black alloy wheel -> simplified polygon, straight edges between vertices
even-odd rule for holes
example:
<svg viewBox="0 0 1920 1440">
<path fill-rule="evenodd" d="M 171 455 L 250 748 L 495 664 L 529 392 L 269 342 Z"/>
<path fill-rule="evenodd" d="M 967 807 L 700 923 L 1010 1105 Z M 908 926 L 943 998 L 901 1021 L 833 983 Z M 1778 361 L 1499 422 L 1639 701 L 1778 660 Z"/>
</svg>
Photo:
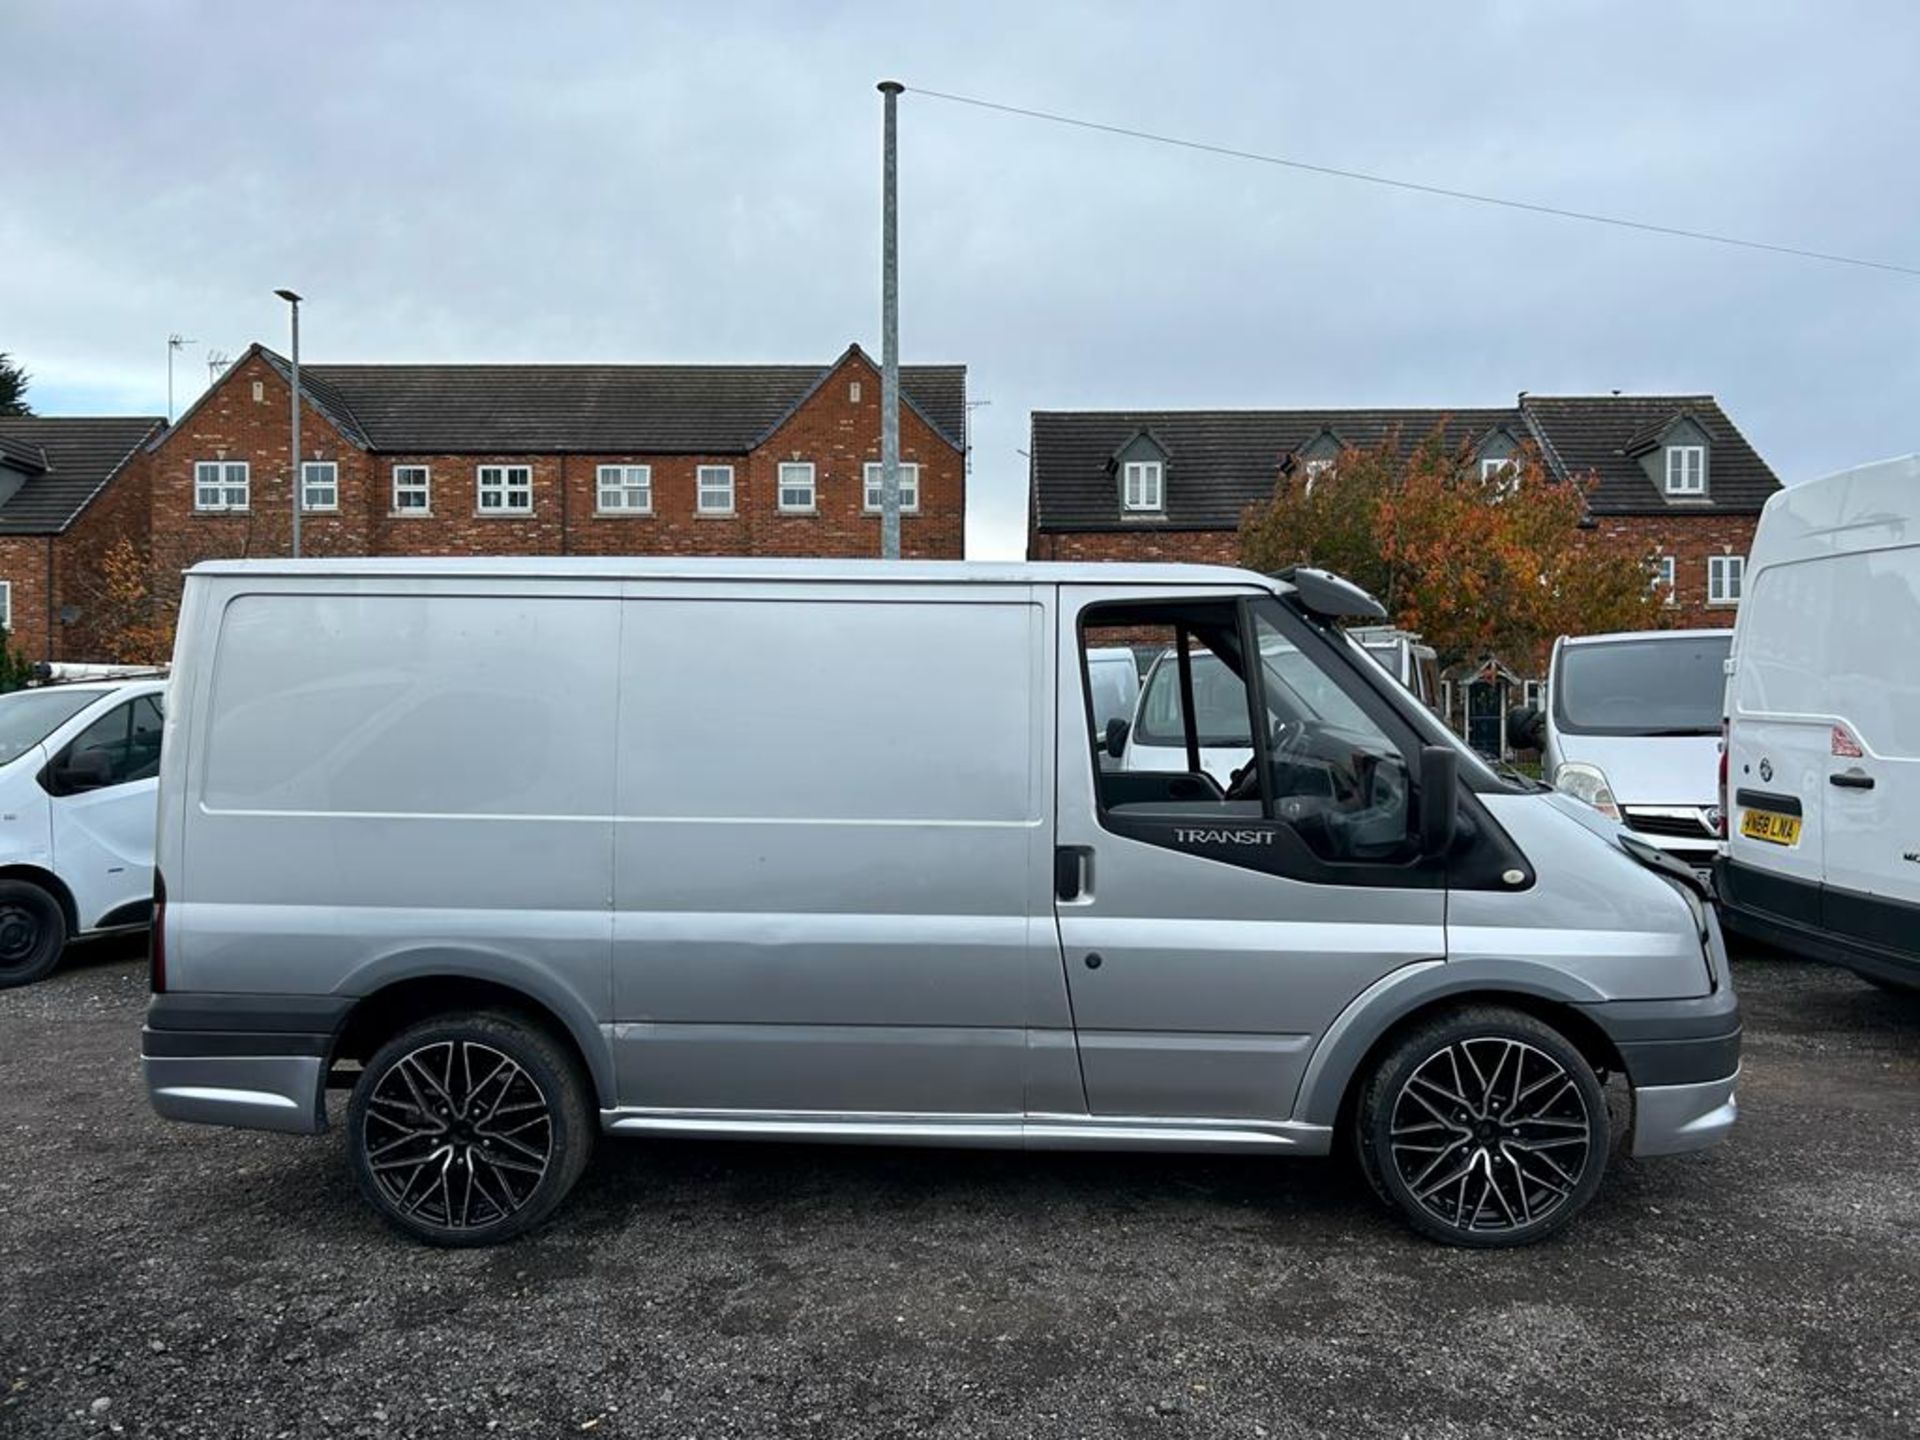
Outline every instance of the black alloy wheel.
<svg viewBox="0 0 1920 1440">
<path fill-rule="evenodd" d="M 1483 1248 L 1513 1246 L 1544 1238 L 1571 1221 L 1597 1191 L 1611 1146 L 1611 1124 L 1603 1090 L 1592 1067 L 1572 1044 L 1545 1023 L 1521 1012 L 1478 1007 L 1443 1017 L 1405 1037 L 1382 1061 L 1364 1093 L 1359 1119 L 1361 1152 L 1370 1180 L 1422 1233 L 1450 1243 Z"/>
<path fill-rule="evenodd" d="M 389 1223 L 428 1243 L 457 1246 L 489 1244 L 523 1233 L 553 1211 L 576 1182 L 591 1148 L 590 1114 L 577 1064 L 551 1036 L 516 1017 L 487 1013 L 446 1017 L 414 1026 L 388 1043 L 370 1060 L 354 1090 L 348 1113 L 351 1158 L 362 1192 Z"/>
</svg>

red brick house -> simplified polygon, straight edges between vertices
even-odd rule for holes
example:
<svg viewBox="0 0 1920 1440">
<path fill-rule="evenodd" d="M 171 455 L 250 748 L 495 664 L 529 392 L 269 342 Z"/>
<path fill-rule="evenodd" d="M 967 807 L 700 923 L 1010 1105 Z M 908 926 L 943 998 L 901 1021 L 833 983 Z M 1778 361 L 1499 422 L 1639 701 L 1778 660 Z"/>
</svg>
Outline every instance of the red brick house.
<svg viewBox="0 0 1920 1440">
<path fill-rule="evenodd" d="M 1035 412 L 1031 418 L 1029 559 L 1236 560 L 1238 519 L 1248 505 L 1270 498 L 1276 485 L 1305 477 L 1350 446 L 1374 446 L 1395 435 L 1407 449 L 1440 428 L 1448 445 L 1467 443 L 1483 467 L 1496 470 L 1523 445 L 1535 446 L 1551 476 L 1595 478 L 1587 508 L 1600 534 L 1628 537 L 1660 555 L 1675 624 L 1731 626 L 1742 588 L 1744 560 L 1761 507 L 1781 483 L 1711 396 L 1521 396 L 1512 408 L 1467 410 L 1213 411 Z"/>
<path fill-rule="evenodd" d="M 148 545 L 150 443 L 165 432 L 166 422 L 160 417 L 26 417 L 0 417 L 0 620 L 12 651 L 28 660 L 87 660 L 101 658 L 97 646 L 105 623 L 100 567 L 109 549 L 124 537 L 143 554 Z"/>
<path fill-rule="evenodd" d="M 301 549 L 305 555 L 604 554 L 878 555 L 879 369 L 856 344 L 828 365 L 303 365 L 301 447 L 305 492 Z M 290 542 L 290 368 L 282 357 L 256 343 L 152 446 L 151 527 L 156 592 L 176 600 L 181 570 L 204 558 L 287 554 Z M 965 367 L 942 364 L 901 367 L 902 554 L 913 558 L 960 558 L 965 544 Z"/>
</svg>

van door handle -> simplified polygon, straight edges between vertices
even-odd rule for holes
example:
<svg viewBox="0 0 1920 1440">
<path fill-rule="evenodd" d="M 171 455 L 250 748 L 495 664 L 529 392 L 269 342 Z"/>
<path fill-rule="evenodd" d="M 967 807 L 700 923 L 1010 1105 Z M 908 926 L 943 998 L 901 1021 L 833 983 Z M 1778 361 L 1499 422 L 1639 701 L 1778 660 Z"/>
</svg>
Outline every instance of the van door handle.
<svg viewBox="0 0 1920 1440">
<path fill-rule="evenodd" d="M 1875 778 L 1857 769 L 1829 775 L 1830 784 L 1839 788 L 1862 790 L 1872 790 L 1875 786 Z"/>
<path fill-rule="evenodd" d="M 1056 900 L 1070 902 L 1082 899 L 1086 891 L 1087 873 L 1091 860 L 1091 851 L 1086 846 L 1058 846 L 1055 853 L 1054 872 Z"/>
</svg>

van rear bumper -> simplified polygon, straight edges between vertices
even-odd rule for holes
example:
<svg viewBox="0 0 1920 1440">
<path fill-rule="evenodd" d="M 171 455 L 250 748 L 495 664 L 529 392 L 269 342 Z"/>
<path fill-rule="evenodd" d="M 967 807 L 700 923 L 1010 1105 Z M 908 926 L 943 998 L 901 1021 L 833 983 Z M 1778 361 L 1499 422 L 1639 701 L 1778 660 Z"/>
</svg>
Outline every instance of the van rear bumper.
<svg viewBox="0 0 1920 1440">
<path fill-rule="evenodd" d="M 324 1130 L 324 1061 L 319 1055 L 156 1055 L 143 1053 L 142 1064 L 151 1105 L 160 1116 L 172 1120 L 307 1134 Z"/>
<path fill-rule="evenodd" d="M 354 1002 L 350 997 L 200 995 L 167 993 L 153 997 L 142 1036 L 142 1065 L 151 1105 L 159 1115 L 172 1120 L 307 1134 L 325 1129 L 325 1074 L 336 1032 Z"/>
<path fill-rule="evenodd" d="M 1889 982 L 1920 987 L 1920 946 L 1902 938 L 1920 935 L 1920 906 L 1892 899 L 1867 896 L 1771 872 L 1722 857 L 1713 871 L 1716 899 L 1727 928 L 1750 939 Z"/>
</svg>

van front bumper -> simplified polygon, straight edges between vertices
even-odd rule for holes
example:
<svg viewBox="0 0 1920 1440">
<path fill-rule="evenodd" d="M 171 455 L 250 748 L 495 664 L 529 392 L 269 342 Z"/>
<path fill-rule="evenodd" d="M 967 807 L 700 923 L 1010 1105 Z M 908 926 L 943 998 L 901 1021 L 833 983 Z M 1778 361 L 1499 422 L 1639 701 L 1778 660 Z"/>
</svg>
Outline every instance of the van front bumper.
<svg viewBox="0 0 1920 1440">
<path fill-rule="evenodd" d="M 349 998 L 162 994 L 153 997 L 142 1036 L 142 1066 L 150 1102 L 157 1113 L 172 1120 L 307 1134 L 324 1130 L 326 1074 L 335 1035 L 353 1001 Z"/>
<path fill-rule="evenodd" d="M 1630 1152 L 1636 1158 L 1676 1154 L 1708 1148 L 1724 1140 L 1738 1117 L 1737 1072 L 1724 1078 L 1691 1084 L 1634 1087 L 1634 1120 Z"/>
</svg>

